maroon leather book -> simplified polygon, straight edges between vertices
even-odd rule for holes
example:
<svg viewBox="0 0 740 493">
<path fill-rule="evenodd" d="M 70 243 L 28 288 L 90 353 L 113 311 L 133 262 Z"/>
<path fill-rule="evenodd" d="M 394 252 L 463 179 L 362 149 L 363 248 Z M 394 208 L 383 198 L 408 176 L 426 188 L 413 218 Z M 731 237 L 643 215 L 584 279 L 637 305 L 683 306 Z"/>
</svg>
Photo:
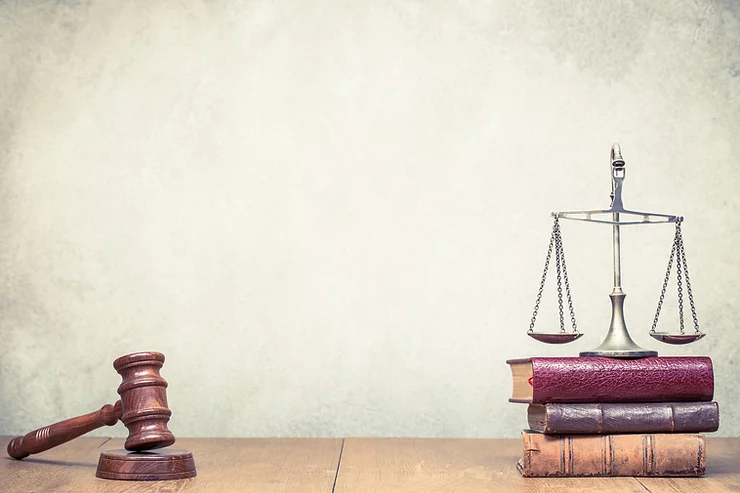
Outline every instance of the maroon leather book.
<svg viewBox="0 0 740 493">
<path fill-rule="evenodd" d="M 669 403 L 564 403 L 530 404 L 527 411 L 528 423 L 531 430 L 546 434 L 578 435 L 582 434 L 657 433 L 699 433 L 716 431 L 719 426 L 719 411 L 717 402 L 671 402 Z"/>
<path fill-rule="evenodd" d="M 688 402 L 711 401 L 713 397 L 714 379 L 712 363 L 710 357 L 697 357 L 673 356 L 669 357 L 650 357 L 638 359 L 618 359 L 599 357 L 538 357 L 508 360 L 514 381 L 513 394 L 509 401 L 526 403 L 631 402 Z"/>
</svg>

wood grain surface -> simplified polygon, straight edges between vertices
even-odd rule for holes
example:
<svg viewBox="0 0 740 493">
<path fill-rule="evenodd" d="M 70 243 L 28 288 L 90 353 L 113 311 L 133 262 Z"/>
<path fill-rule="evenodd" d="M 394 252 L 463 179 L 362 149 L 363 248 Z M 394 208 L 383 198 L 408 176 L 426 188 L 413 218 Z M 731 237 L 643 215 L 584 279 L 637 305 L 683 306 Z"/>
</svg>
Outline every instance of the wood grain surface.
<svg viewBox="0 0 740 493">
<path fill-rule="evenodd" d="M 522 440 L 481 439 L 355 439 L 347 438 L 345 444 L 335 491 L 339 493 L 378 493 L 395 492 L 418 493 L 441 492 L 457 493 L 528 492 L 559 492 L 568 493 L 602 491 L 645 493 L 645 489 L 632 478 L 560 478 L 556 479 L 522 478 L 518 472 L 515 465 L 522 452 Z"/>
<path fill-rule="evenodd" d="M 521 454 L 522 443 L 520 439 L 418 439 L 352 438 L 344 439 L 234 438 L 179 438 L 175 446 L 193 451 L 199 475 L 191 479 L 155 482 L 129 482 L 104 480 L 94 477 L 100 451 L 122 448 L 123 439 L 81 438 L 21 461 L 6 457 L 0 458 L 0 493 L 59 492 L 104 492 L 108 493 L 165 492 L 285 492 L 390 493 L 480 492 L 575 493 L 597 491 L 646 493 L 677 492 L 740 492 L 740 438 L 708 438 L 707 475 L 702 478 L 521 478 L 514 465 Z M 0 446 L 5 446 L 12 437 L 0 437 Z"/>
</svg>

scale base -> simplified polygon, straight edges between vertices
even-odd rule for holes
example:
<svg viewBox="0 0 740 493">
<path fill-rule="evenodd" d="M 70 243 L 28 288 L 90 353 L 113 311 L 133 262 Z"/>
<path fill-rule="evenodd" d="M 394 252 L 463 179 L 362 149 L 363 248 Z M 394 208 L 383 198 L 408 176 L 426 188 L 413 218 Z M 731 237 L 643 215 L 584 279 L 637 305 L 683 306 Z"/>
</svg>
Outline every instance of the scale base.
<svg viewBox="0 0 740 493">
<path fill-rule="evenodd" d="M 613 292 L 609 295 L 612 307 L 612 314 L 610 327 L 606 336 L 601 345 L 593 350 L 579 353 L 580 357 L 602 357 L 632 359 L 657 356 L 658 352 L 654 350 L 647 350 L 637 345 L 630 336 L 625 323 L 623 307 L 626 295 L 621 290 L 621 288 L 615 287 Z"/>
<path fill-rule="evenodd" d="M 655 356 L 659 355 L 657 351 L 649 350 L 628 350 L 620 351 L 618 350 L 614 351 L 604 350 L 602 351 L 594 349 L 596 350 L 580 352 L 579 357 L 606 357 L 613 358 L 634 359 Z"/>
</svg>

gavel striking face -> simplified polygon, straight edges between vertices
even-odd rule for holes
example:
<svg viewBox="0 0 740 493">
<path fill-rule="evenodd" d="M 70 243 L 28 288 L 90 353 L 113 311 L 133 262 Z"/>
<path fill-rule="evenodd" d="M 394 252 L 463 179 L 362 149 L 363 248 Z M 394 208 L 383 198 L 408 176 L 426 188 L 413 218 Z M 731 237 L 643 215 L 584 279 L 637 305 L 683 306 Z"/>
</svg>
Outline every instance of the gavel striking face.
<svg viewBox="0 0 740 493">
<path fill-rule="evenodd" d="M 164 354 L 156 352 L 141 352 L 122 356 L 114 361 L 113 366 L 123 379 L 118 389 L 121 399 L 113 405 L 105 405 L 98 411 L 50 425 L 13 439 L 8 446 L 8 455 L 20 460 L 31 454 L 40 452 L 69 441 L 104 425 L 112 426 L 120 419 L 130 432 L 123 447 L 131 451 L 140 451 L 169 446 L 175 442 L 175 437 L 166 426 L 172 413 L 167 406 L 166 388 L 168 384 L 160 375 L 159 371 L 165 360 Z"/>
</svg>

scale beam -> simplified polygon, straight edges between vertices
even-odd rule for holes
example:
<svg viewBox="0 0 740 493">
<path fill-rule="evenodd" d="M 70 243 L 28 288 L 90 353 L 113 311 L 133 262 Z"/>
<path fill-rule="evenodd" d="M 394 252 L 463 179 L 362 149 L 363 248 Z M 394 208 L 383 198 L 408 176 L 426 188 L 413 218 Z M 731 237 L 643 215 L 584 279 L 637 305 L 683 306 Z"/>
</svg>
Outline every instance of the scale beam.
<svg viewBox="0 0 740 493">
<path fill-rule="evenodd" d="M 555 212 L 551 213 L 551 216 L 566 219 L 606 224 L 619 225 L 660 224 L 681 222 L 685 219 L 681 216 L 670 215 L 610 208 L 612 209 L 579 211 Z M 618 222 L 609 217 L 615 214 L 631 216 L 637 218 L 625 220 L 622 216 Z M 603 220 L 600 216 L 606 216 Z"/>
</svg>

